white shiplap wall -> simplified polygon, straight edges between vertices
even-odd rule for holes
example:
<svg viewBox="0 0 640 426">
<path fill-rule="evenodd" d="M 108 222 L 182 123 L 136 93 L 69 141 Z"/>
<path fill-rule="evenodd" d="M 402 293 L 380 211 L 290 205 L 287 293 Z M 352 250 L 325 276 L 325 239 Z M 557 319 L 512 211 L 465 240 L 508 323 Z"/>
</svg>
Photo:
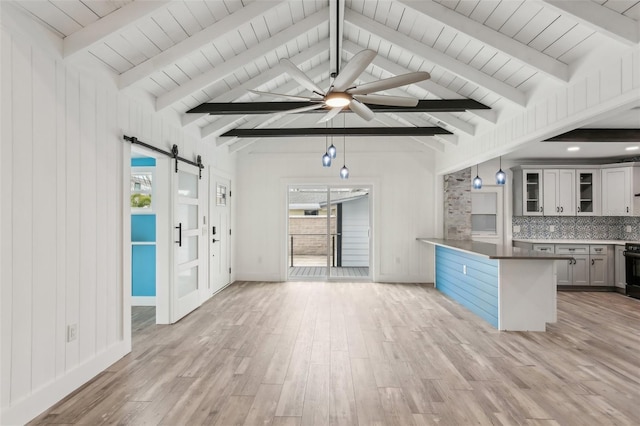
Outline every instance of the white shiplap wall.
<svg viewBox="0 0 640 426">
<path fill-rule="evenodd" d="M 218 154 L 214 144 L 206 145 L 187 135 L 176 125 L 116 91 L 114 83 L 96 80 L 93 75 L 76 71 L 60 59 L 60 53 L 46 44 L 30 44 L 29 38 L 7 23 L 3 15 L 1 46 L 1 97 L 2 116 L 0 160 L 0 230 L 1 336 L 0 425 L 23 424 L 130 351 L 131 343 L 130 308 L 130 267 L 126 250 L 129 234 L 128 207 L 123 201 L 127 196 L 129 146 L 121 139 L 124 133 L 166 149 L 177 143 L 182 157 L 191 158 L 197 153 L 203 155 L 203 161 L 232 177 L 233 161 L 225 154 Z M 65 342 L 68 324 L 78 324 L 78 337 L 74 342 Z"/>
<path fill-rule="evenodd" d="M 449 173 L 493 158 L 501 153 L 512 151 L 528 143 L 540 141 L 617 113 L 640 107 L 640 48 L 634 47 L 617 54 L 613 53 L 611 58 L 596 67 L 591 67 L 572 78 L 569 84 L 559 87 L 555 90 L 543 91 L 529 101 L 526 108 L 504 117 L 491 129 L 475 137 L 461 137 L 458 145 L 454 147 L 448 146 L 444 154 L 438 154 L 438 174 Z"/>
</svg>

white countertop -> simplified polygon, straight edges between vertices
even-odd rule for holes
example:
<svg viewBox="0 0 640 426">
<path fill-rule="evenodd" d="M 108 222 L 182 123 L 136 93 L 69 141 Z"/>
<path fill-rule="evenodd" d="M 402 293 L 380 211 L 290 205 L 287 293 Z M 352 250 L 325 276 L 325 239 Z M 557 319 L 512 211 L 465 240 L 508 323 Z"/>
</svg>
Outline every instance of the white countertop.
<svg viewBox="0 0 640 426">
<path fill-rule="evenodd" d="M 430 244 L 438 245 L 478 255 L 492 259 L 518 259 L 541 260 L 563 260 L 572 259 L 573 257 L 569 255 L 560 255 L 524 249 L 507 245 L 501 245 L 474 241 L 466 240 L 450 240 L 431 238 L 417 238 L 418 241 Z"/>
<path fill-rule="evenodd" d="M 614 245 L 624 245 L 628 242 L 638 243 L 637 241 L 621 240 L 598 240 L 576 239 L 526 239 L 514 238 L 513 241 L 537 244 L 590 244 L 597 245 L 595 244 Z"/>
</svg>

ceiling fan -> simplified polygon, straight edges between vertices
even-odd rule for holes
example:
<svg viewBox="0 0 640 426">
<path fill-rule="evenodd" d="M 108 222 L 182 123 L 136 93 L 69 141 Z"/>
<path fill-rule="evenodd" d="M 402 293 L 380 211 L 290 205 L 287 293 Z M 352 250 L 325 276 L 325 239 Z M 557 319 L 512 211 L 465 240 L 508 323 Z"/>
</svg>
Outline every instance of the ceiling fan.
<svg viewBox="0 0 640 426">
<path fill-rule="evenodd" d="M 335 78 L 328 89 L 324 90 L 317 85 L 293 63 L 287 59 L 280 60 L 280 64 L 285 67 L 288 74 L 303 87 L 314 93 L 308 97 L 250 90 L 253 94 L 309 102 L 310 105 L 284 111 L 283 114 L 299 113 L 324 108 L 332 108 L 319 122 L 324 122 L 332 119 L 344 108 L 348 106 L 352 111 L 368 122 L 374 118 L 374 113 L 366 104 L 406 107 L 415 107 L 420 101 L 416 98 L 375 94 L 374 93 L 410 84 L 429 79 L 431 74 L 423 71 L 404 74 L 359 85 L 354 85 L 355 81 L 373 60 L 377 54 L 374 50 L 365 50 L 356 54 L 344 68 Z"/>
</svg>

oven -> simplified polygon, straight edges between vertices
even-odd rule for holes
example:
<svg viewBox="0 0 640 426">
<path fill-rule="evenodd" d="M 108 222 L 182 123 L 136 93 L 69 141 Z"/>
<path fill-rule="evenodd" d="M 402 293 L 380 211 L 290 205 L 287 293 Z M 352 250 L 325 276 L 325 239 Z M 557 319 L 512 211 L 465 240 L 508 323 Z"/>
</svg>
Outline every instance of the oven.
<svg viewBox="0 0 640 426">
<path fill-rule="evenodd" d="M 627 243 L 625 246 L 624 257 L 625 255 L 626 281 L 626 294 L 635 298 L 640 298 L 640 243 Z"/>
</svg>

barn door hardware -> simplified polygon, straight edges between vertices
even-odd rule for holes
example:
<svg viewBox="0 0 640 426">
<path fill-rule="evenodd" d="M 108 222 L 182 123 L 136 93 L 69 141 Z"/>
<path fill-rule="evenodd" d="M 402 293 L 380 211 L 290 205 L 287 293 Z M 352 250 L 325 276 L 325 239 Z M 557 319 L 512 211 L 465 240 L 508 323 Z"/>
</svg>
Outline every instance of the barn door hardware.
<svg viewBox="0 0 640 426">
<path fill-rule="evenodd" d="M 199 171 L 199 179 L 202 179 L 202 170 L 204 167 L 201 156 L 197 155 L 195 162 L 184 158 L 179 156 L 179 150 L 177 144 L 174 144 L 172 147 L 171 152 L 166 151 L 156 147 L 150 144 L 145 143 L 141 141 L 136 137 L 131 137 L 123 134 L 123 139 L 130 142 L 133 146 L 133 144 L 139 145 L 151 150 L 165 155 L 174 159 L 175 161 L 175 172 L 178 173 L 178 160 L 194 166 L 198 167 Z"/>
</svg>

